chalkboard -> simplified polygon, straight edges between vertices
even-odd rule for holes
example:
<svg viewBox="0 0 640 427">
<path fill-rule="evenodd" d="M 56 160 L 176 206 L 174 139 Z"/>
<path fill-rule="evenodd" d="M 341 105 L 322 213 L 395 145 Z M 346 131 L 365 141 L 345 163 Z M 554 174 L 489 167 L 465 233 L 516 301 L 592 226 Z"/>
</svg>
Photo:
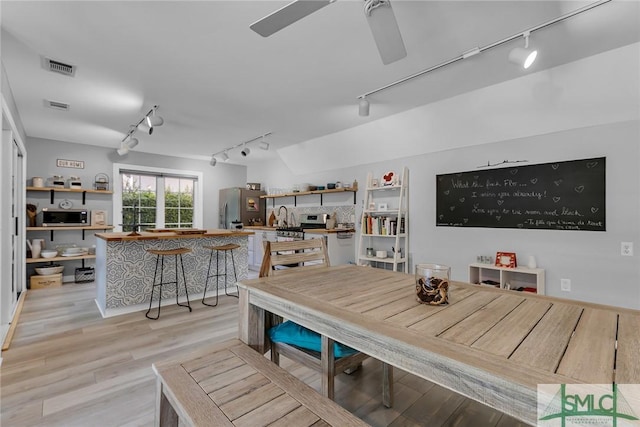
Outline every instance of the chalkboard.
<svg viewBox="0 0 640 427">
<path fill-rule="evenodd" d="M 571 230 L 605 231 L 605 157 L 522 166 L 437 175 L 436 226 Z"/>
</svg>

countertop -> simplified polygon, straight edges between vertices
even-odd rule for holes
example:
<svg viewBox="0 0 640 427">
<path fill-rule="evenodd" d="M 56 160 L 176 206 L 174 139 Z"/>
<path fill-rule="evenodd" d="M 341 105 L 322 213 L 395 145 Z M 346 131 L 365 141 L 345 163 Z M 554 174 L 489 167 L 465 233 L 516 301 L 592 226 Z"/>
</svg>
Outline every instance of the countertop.
<svg viewBox="0 0 640 427">
<path fill-rule="evenodd" d="M 355 229 L 351 228 L 347 229 L 340 229 L 336 228 L 331 230 L 323 229 L 304 229 L 304 232 L 310 234 L 330 234 L 342 232 L 355 232 Z M 260 226 L 245 226 L 244 229 L 247 230 L 272 231 L 276 231 L 278 227 Z"/>
<path fill-rule="evenodd" d="M 139 235 L 134 236 L 128 235 L 131 233 L 125 232 L 101 233 L 95 233 L 95 237 L 109 242 L 116 241 L 128 241 L 151 240 L 181 239 L 190 238 L 217 237 L 229 237 L 253 235 L 254 231 L 244 231 L 220 229 L 207 229 L 205 233 L 201 234 L 182 234 L 180 235 L 173 232 L 140 232 Z"/>
</svg>

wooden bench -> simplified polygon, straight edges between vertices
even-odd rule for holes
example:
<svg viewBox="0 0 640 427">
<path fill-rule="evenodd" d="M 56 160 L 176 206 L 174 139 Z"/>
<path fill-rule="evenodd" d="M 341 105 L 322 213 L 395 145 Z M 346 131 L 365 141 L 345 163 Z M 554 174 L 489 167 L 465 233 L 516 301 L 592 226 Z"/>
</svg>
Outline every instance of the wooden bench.
<svg viewBox="0 0 640 427">
<path fill-rule="evenodd" d="M 251 427 L 268 425 L 279 426 L 364 426 L 368 425 L 332 401 L 326 398 L 237 339 L 206 347 L 185 357 L 154 364 L 153 369 L 157 376 L 156 426 L 176 426 L 180 425 L 199 426 L 244 426 Z"/>
</svg>

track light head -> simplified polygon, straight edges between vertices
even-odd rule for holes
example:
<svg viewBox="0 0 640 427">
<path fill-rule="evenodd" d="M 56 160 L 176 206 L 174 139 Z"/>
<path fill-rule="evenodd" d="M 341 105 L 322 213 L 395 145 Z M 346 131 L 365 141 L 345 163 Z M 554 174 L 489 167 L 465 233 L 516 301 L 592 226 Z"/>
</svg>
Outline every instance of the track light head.
<svg viewBox="0 0 640 427">
<path fill-rule="evenodd" d="M 129 153 L 129 147 L 125 144 L 121 144 L 121 147 L 118 149 L 117 150 L 118 155 L 123 156 Z"/>
<path fill-rule="evenodd" d="M 146 121 L 149 127 L 163 126 L 164 121 L 162 117 L 156 114 L 156 110 L 154 109 L 151 115 L 146 116 Z"/>
<path fill-rule="evenodd" d="M 137 129 L 142 132 L 150 135 L 154 132 L 153 131 L 154 128 L 150 126 L 146 123 L 148 118 L 148 115 L 147 117 L 143 122 L 138 125 Z"/>
<path fill-rule="evenodd" d="M 369 116 L 370 108 L 370 104 L 366 97 L 361 97 L 359 103 L 359 116 L 360 116 L 364 117 Z"/>
<path fill-rule="evenodd" d="M 223 161 L 225 162 L 229 160 L 229 157 L 226 151 L 221 154 L 222 158 Z"/>
<path fill-rule="evenodd" d="M 245 147 L 241 152 L 242 156 L 245 157 L 249 155 L 250 153 L 250 149 L 247 147 Z"/>
<path fill-rule="evenodd" d="M 261 149 L 266 151 L 270 149 L 269 148 L 270 144 L 267 142 L 263 140 L 264 141 L 261 141 L 259 146 L 260 148 Z"/>
<path fill-rule="evenodd" d="M 509 61 L 523 67 L 524 69 L 528 69 L 532 65 L 535 60 L 537 56 L 537 50 L 533 49 L 529 49 L 529 40 L 530 32 L 528 31 L 522 34 L 525 39 L 525 47 L 523 48 L 518 47 L 511 50 L 508 57 Z"/>
<path fill-rule="evenodd" d="M 212 166 L 215 166 L 217 162 L 217 159 L 213 156 L 212 156 L 210 162 L 208 163 Z"/>
<path fill-rule="evenodd" d="M 127 149 L 132 149 L 138 145 L 139 144 L 139 140 L 138 139 L 131 136 L 130 135 L 129 140 L 126 145 L 129 148 Z"/>
</svg>

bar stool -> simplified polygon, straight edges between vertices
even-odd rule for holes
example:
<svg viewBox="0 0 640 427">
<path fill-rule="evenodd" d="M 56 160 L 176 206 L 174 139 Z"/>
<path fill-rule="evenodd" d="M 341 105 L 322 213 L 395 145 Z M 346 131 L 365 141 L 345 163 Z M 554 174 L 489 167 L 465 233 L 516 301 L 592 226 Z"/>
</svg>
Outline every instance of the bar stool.
<svg viewBox="0 0 640 427">
<path fill-rule="evenodd" d="M 233 250 L 241 247 L 236 244 L 225 244 L 227 245 L 215 246 L 204 246 L 204 248 L 211 251 L 210 260 L 205 283 L 205 287 L 202 300 L 202 304 L 212 307 L 218 306 L 218 288 L 219 278 L 223 276 L 224 280 L 225 294 L 228 296 L 238 297 L 238 295 L 230 294 L 227 291 L 227 252 L 231 253 L 232 266 L 235 280 L 237 283 L 237 275 L 233 253 Z M 216 291 L 216 298 L 214 304 L 209 304 L 205 302 L 207 288 L 210 277 L 216 277 L 216 281 L 215 285 Z M 224 273 L 220 273 L 219 262 L 220 252 L 224 252 Z M 211 274 L 211 269 L 214 251 L 216 255 L 216 270 L 215 274 Z"/>
<path fill-rule="evenodd" d="M 192 311 L 189 301 L 183 262 L 181 255 L 192 252 L 190 248 L 177 248 L 168 250 L 156 249 L 147 249 L 146 251 L 157 256 L 151 295 L 150 299 L 149 308 L 145 315 L 149 319 L 155 320 L 159 318 L 160 314 L 162 295 L 162 286 L 175 283 L 176 289 L 176 304 L 183 307 L 188 307 L 190 312 Z M 164 282 L 163 278 L 164 268 L 164 256 L 175 255 L 175 264 L 174 268 L 175 274 L 175 281 Z M 178 303 L 178 257 L 179 257 L 187 301 L 187 305 Z M 149 316 L 152 305 L 154 291 L 156 287 L 159 287 L 158 304 L 158 313 L 156 317 Z M 160 265 L 160 282 L 156 283 L 157 272 L 159 263 Z"/>
</svg>

